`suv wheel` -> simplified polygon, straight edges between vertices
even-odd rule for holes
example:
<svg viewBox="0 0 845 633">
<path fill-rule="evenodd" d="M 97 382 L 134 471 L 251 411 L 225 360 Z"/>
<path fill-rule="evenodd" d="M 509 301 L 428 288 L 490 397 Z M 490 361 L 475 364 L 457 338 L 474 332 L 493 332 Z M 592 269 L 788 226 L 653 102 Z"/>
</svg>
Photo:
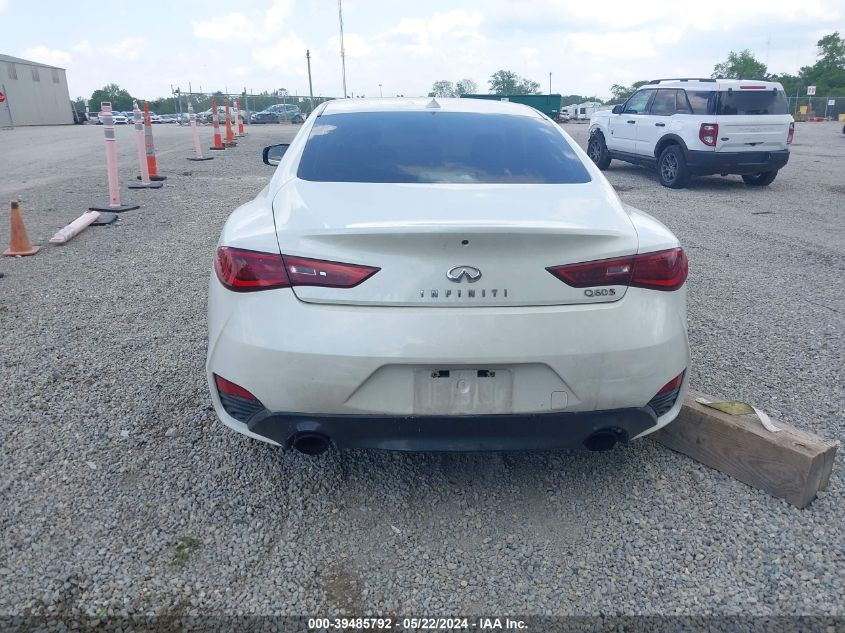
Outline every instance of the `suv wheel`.
<svg viewBox="0 0 845 633">
<path fill-rule="evenodd" d="M 604 137 L 599 131 L 590 136 L 587 151 L 589 157 L 599 169 L 603 170 L 607 169 L 611 162 L 611 157 L 606 145 Z"/>
<path fill-rule="evenodd" d="M 778 170 L 774 170 L 772 171 L 749 175 L 743 175 L 742 178 L 745 183 L 750 186 L 768 186 L 775 178 L 777 176 Z"/>
<path fill-rule="evenodd" d="M 683 151 L 679 145 L 671 145 L 664 149 L 661 153 L 657 163 L 657 170 L 660 183 L 664 186 L 671 188 L 681 188 L 685 187 L 689 180 L 689 173 Z"/>
</svg>

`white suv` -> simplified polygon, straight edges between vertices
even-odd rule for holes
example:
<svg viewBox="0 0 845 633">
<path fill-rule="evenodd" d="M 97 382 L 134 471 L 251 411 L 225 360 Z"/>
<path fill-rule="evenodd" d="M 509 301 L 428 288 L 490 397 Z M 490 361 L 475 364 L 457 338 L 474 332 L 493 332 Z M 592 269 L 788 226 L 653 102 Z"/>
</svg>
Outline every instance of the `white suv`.
<svg viewBox="0 0 845 633">
<path fill-rule="evenodd" d="M 638 89 L 624 104 L 594 114 L 590 119 L 589 156 L 600 169 L 606 169 L 613 159 L 655 167 L 661 184 L 673 188 L 685 187 L 691 175 L 740 174 L 747 185 L 768 186 L 787 162 L 794 131 L 794 121 L 788 110 L 788 102 L 781 83 L 763 81 L 712 79 L 663 79 L 652 81 Z"/>
</svg>

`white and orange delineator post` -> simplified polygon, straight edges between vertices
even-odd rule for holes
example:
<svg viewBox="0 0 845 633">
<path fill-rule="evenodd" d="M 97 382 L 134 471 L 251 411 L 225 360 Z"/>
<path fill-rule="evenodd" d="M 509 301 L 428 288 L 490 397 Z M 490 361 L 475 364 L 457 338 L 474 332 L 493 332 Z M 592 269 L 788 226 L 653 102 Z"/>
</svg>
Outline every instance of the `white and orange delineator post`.
<svg viewBox="0 0 845 633">
<path fill-rule="evenodd" d="M 101 213 L 97 211 L 88 211 L 56 233 L 49 241 L 54 244 L 64 244 L 100 218 Z"/>
<path fill-rule="evenodd" d="M 90 211 L 109 211 L 115 213 L 138 209 L 140 205 L 121 205 L 120 192 L 118 178 L 117 150 L 111 102 L 101 102 L 101 108 L 106 146 L 106 154 L 109 196 L 109 204 L 89 207 Z"/>
<path fill-rule="evenodd" d="M 235 98 L 235 119 L 237 124 L 237 128 L 236 137 L 244 137 L 245 135 L 243 119 L 240 108 L 239 100 Z"/>
<path fill-rule="evenodd" d="M 140 182 L 133 182 L 127 186 L 131 189 L 158 189 L 163 186 L 163 182 L 152 182 L 149 170 L 148 156 L 146 150 L 146 136 L 144 126 L 144 120 L 138 105 L 137 101 L 133 101 L 133 117 L 136 133 L 136 141 L 140 172 Z"/>
<path fill-rule="evenodd" d="M 154 145 L 151 120 L 148 102 L 144 100 L 144 121 L 145 145 L 148 168 L 149 176 L 151 181 L 162 181 L 168 177 L 159 175 L 157 171 L 157 164 Z"/>
<path fill-rule="evenodd" d="M 195 157 L 190 157 L 186 159 L 190 161 L 201 161 L 212 160 L 214 157 L 203 157 L 197 124 L 196 115 L 194 112 L 192 104 L 189 101 L 188 106 L 188 110 L 189 120 L 192 132 L 195 153 Z"/>
<path fill-rule="evenodd" d="M 224 150 L 226 149 L 222 141 L 220 130 L 219 119 L 216 99 L 212 99 L 212 120 L 214 136 L 214 145 L 209 149 L 214 150 Z"/>
<path fill-rule="evenodd" d="M 227 97 L 225 104 L 225 116 L 226 134 L 224 144 L 227 147 L 233 147 L 237 145 L 232 126 L 231 110 L 230 103 L 231 99 Z"/>
</svg>

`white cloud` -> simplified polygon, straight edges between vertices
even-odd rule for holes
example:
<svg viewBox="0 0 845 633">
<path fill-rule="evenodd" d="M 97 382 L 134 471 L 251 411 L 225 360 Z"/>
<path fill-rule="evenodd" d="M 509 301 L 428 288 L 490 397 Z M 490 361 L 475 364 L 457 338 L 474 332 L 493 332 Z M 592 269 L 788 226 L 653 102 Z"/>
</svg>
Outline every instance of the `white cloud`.
<svg viewBox="0 0 845 633">
<path fill-rule="evenodd" d="M 0 0 L 0 12 L 2 12 L 6 9 L 8 5 L 8 1 L 6 0 Z"/>
<path fill-rule="evenodd" d="M 72 58 L 69 52 L 56 49 L 51 49 L 42 45 L 28 48 L 21 53 L 23 58 L 45 64 L 66 68 L 71 64 Z"/>
<path fill-rule="evenodd" d="M 374 47 L 369 39 L 360 35 L 352 33 L 344 33 L 344 48 L 347 59 L 352 58 L 364 58 L 369 56 L 374 52 Z M 334 36 L 327 42 L 327 49 L 336 51 L 339 56 L 340 50 L 340 40 L 339 36 Z"/>
<path fill-rule="evenodd" d="M 307 45 L 297 34 L 278 39 L 273 45 L 253 48 L 253 59 L 260 67 L 270 70 L 282 69 L 297 75 L 305 74 L 305 62 L 304 55 Z"/>
<path fill-rule="evenodd" d="M 129 61 L 135 61 L 141 58 L 146 44 L 146 39 L 138 37 L 128 37 L 117 42 L 106 44 L 104 48 L 107 54 L 112 57 L 118 59 L 122 62 Z"/>
<path fill-rule="evenodd" d="M 209 39 L 215 41 L 227 41 L 231 40 L 246 41 L 257 40 L 263 42 L 269 41 L 279 35 L 286 20 L 293 12 L 293 0 L 274 0 L 261 19 L 254 20 L 239 12 L 234 12 L 207 20 L 191 22 L 194 36 L 201 39 Z"/>
</svg>

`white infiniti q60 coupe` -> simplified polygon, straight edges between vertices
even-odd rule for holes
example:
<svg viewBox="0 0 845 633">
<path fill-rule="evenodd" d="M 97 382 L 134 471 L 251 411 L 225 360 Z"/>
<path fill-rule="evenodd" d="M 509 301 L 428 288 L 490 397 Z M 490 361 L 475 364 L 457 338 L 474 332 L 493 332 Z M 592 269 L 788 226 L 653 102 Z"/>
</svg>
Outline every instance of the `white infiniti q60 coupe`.
<svg viewBox="0 0 845 633">
<path fill-rule="evenodd" d="M 331 446 L 423 451 L 459 451 L 576 448 L 603 450 L 656 430 L 675 419 L 687 390 L 689 355 L 686 320 L 687 258 L 674 234 L 652 217 L 621 202 L 603 175 L 561 127 L 534 109 L 513 103 L 468 99 L 331 100 L 315 110 L 290 144 L 265 147 L 264 162 L 278 166 L 268 186 L 252 201 L 232 212 L 221 234 L 210 282 L 207 375 L 214 407 L 223 424 L 251 437 L 316 455 Z"/>
</svg>

